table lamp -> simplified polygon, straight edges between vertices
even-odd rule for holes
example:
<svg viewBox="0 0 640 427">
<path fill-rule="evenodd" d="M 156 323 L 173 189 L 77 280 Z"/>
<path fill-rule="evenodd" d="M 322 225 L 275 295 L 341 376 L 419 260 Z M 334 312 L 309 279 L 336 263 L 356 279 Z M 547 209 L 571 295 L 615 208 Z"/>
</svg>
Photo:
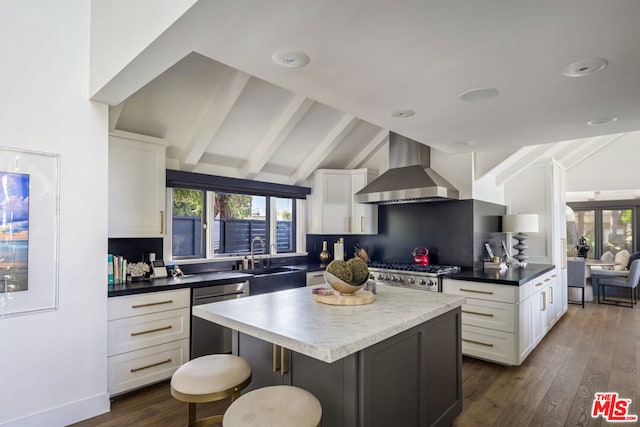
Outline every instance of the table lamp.
<svg viewBox="0 0 640 427">
<path fill-rule="evenodd" d="M 538 214 L 511 214 L 502 216 L 502 232 L 509 233 L 517 233 L 512 237 L 518 241 L 518 243 L 512 247 L 519 252 L 513 257 L 519 261 L 520 267 L 526 267 L 526 261 L 529 257 L 523 253 L 529 247 L 523 243 L 528 237 L 528 235 L 524 233 L 534 232 L 538 232 Z"/>
</svg>

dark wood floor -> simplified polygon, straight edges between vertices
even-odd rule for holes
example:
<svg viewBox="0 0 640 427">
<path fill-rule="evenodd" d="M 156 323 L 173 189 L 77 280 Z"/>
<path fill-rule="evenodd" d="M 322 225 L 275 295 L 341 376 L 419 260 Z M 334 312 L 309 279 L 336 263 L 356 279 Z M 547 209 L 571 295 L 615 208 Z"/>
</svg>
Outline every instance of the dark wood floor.
<svg viewBox="0 0 640 427">
<path fill-rule="evenodd" d="M 455 426 L 601 426 L 608 425 L 602 418 L 592 419 L 590 413 L 595 392 L 618 392 L 620 397 L 632 399 L 630 413 L 640 415 L 640 378 L 637 373 L 640 367 L 640 308 L 627 308 L 587 303 L 586 308 L 570 305 L 568 311 L 521 366 L 507 367 L 464 357 L 463 363 L 463 413 L 456 419 Z M 73 425 L 77 427 L 96 426 L 183 426 L 187 416 L 187 405 L 176 401 L 170 396 L 168 383 L 164 382 L 113 400 L 111 412 Z M 202 413 L 210 414 L 218 410 L 224 410 L 228 402 L 203 407 Z"/>
</svg>

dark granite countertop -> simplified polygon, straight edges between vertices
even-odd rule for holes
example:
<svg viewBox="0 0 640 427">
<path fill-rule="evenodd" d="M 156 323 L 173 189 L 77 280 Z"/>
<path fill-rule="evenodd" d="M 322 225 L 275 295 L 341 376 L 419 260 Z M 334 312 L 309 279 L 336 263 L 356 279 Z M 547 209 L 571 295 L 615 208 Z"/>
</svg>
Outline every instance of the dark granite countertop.
<svg viewBox="0 0 640 427">
<path fill-rule="evenodd" d="M 551 264 L 533 264 L 529 263 L 525 268 L 510 267 L 503 271 L 495 270 L 486 270 L 482 269 L 474 270 L 470 268 L 463 268 L 461 272 L 446 276 L 448 278 L 456 280 L 462 280 L 519 286 L 556 268 Z"/>
<path fill-rule="evenodd" d="M 186 288 L 227 284 L 247 280 L 253 276 L 251 274 L 235 271 L 217 272 L 192 274 L 179 277 L 172 277 L 156 279 L 152 279 L 115 285 L 108 285 L 108 297 L 112 297 L 119 296 Z"/>
<path fill-rule="evenodd" d="M 159 279 L 151 279 L 135 282 L 128 282 L 124 284 L 114 285 L 108 285 L 108 297 L 112 297 L 144 293 L 196 287 L 221 285 L 250 279 L 252 274 L 242 271 L 216 271 L 190 274 L 180 277 L 171 277 Z M 308 264 L 287 264 L 281 266 L 299 269 L 308 272 L 325 270 L 319 263 Z"/>
</svg>

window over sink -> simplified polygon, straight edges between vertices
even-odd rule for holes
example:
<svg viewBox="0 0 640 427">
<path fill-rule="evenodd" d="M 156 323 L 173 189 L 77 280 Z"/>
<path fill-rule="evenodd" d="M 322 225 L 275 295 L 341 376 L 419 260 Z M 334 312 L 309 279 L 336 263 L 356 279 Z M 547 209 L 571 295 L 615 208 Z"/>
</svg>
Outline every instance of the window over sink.
<svg viewBox="0 0 640 427">
<path fill-rule="evenodd" d="M 172 259 L 201 259 L 222 256 L 245 255 L 251 253 L 251 241 L 258 236 L 265 242 L 264 253 L 269 253 L 271 244 L 275 245 L 277 253 L 291 253 L 296 251 L 295 232 L 295 199 L 237 193 L 208 191 L 179 188 L 172 188 L 171 193 L 171 225 Z M 257 241 L 255 249 L 257 253 L 262 253 L 263 249 L 261 243 Z"/>
</svg>

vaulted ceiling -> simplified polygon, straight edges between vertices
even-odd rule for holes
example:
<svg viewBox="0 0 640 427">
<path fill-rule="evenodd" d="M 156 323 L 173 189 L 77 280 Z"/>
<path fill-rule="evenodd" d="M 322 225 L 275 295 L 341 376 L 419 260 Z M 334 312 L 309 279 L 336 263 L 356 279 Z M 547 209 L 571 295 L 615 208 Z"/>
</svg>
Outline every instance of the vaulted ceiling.
<svg viewBox="0 0 640 427">
<path fill-rule="evenodd" d="M 170 167 L 220 175 L 289 183 L 302 183 L 315 168 L 351 168 L 384 163 L 387 133 L 390 129 L 447 153 L 496 150 L 519 150 L 519 156 L 528 158 L 537 153 L 532 147 L 526 157 L 522 147 L 569 140 L 553 152 L 570 163 L 599 144 L 589 138 L 640 129 L 640 8 L 637 0 L 621 0 L 605 5 L 599 0 L 520 2 L 495 0 L 479 3 L 457 0 L 447 2 L 364 0 L 309 2 L 282 0 L 267 2 L 244 0 L 232 1 L 198 1 L 131 63 L 130 68 L 149 70 L 129 91 L 115 96 L 104 90 L 94 98 L 110 103 L 110 128 L 167 139 Z M 565 66 L 592 57 L 606 59 L 606 67 L 596 74 L 573 78 L 562 75 Z M 281 66 L 272 61 L 272 53 L 292 48 L 309 54 L 310 62 L 297 70 Z M 152 62 L 159 51 L 179 59 L 162 66 Z M 496 89 L 476 96 L 461 96 L 470 89 Z M 609 117 L 617 120 L 601 126 L 586 125 L 589 120 L 600 122 Z M 393 116 L 399 110 L 412 110 L 415 114 L 405 118 Z M 493 172 L 507 176 L 509 165 Z M 113 80 L 127 78 L 126 69 Z M 141 67 L 145 60 L 154 66 Z"/>
</svg>

